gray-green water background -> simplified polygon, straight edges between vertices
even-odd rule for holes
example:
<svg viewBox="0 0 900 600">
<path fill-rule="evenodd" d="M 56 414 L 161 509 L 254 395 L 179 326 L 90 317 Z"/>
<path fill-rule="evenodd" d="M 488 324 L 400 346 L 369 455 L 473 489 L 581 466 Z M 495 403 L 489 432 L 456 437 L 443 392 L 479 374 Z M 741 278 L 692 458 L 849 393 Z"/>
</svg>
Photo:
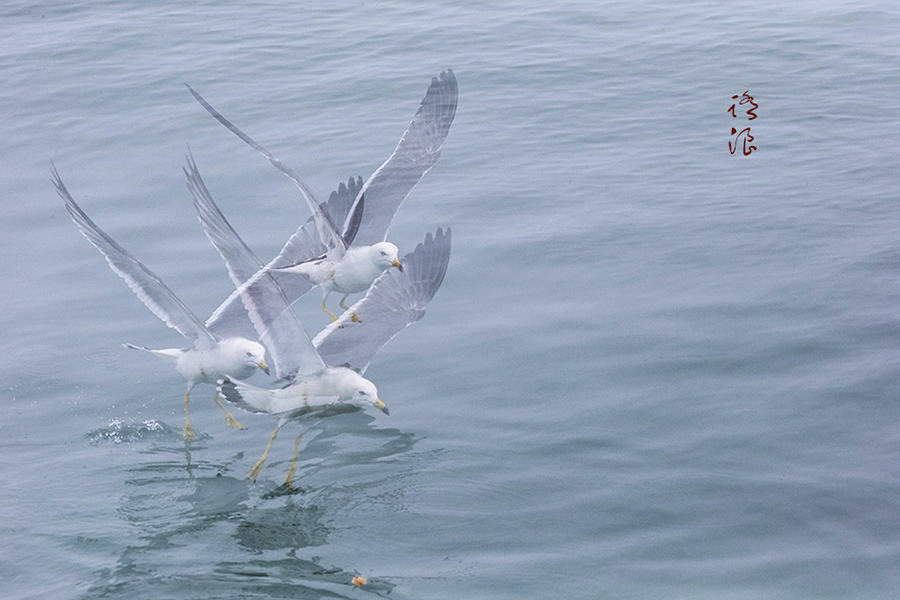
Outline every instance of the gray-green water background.
<svg viewBox="0 0 900 600">
<path fill-rule="evenodd" d="M 484 5 L 410 2 L 12 2 L 0 7 L 0 182 L 0 579 L 5 599 L 314 598 L 892 598 L 900 586 L 900 351 L 900 149 L 900 7 L 890 2 L 501 2 Z M 249 431 L 227 430 L 205 386 L 194 393 L 194 425 L 202 437 L 187 448 L 180 437 L 183 382 L 166 364 L 121 347 L 122 341 L 163 348 L 182 341 L 146 310 L 76 231 L 49 181 L 51 159 L 89 215 L 157 273 L 199 314 L 206 316 L 232 288 L 222 264 L 197 224 L 181 172 L 188 143 L 216 200 L 258 255 L 269 258 L 308 213 L 290 183 L 205 113 L 182 86 L 186 81 L 299 173 L 322 198 L 348 176 L 368 176 L 392 151 L 434 74 L 452 67 L 459 79 L 460 108 L 440 159 L 399 211 L 390 235 L 405 253 L 437 226 L 453 227 L 451 270 L 423 320 L 390 342 L 367 371 L 392 409 L 391 417 L 360 411 L 323 420 L 310 434 L 301 456 L 298 495 L 274 495 L 290 459 L 292 431 L 278 440 L 257 486 L 245 480 L 274 422 L 242 414 Z M 730 128 L 750 125 L 757 150 L 747 157 L 729 154 Z M 313 334 L 326 324 L 315 291 L 297 309 Z M 759 107 L 752 122 L 730 116 L 731 96 L 748 91 Z"/>
</svg>

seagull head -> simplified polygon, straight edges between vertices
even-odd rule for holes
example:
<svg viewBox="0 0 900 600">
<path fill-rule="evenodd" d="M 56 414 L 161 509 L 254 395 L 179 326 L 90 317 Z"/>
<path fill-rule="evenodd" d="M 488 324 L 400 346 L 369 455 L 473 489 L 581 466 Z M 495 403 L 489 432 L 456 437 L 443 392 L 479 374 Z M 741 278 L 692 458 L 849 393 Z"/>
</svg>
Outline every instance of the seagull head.
<svg viewBox="0 0 900 600">
<path fill-rule="evenodd" d="M 398 257 L 399 250 L 393 243 L 387 242 L 382 242 L 372 245 L 372 253 L 374 262 L 383 270 L 393 267 L 403 273 L 403 267 Z"/>
<path fill-rule="evenodd" d="M 263 345 L 258 342 L 249 340 L 245 340 L 246 343 L 242 343 L 240 351 L 243 353 L 243 358 L 247 367 L 251 369 L 258 368 L 262 370 L 268 375 L 271 374 L 265 359 L 265 349 Z"/>
<path fill-rule="evenodd" d="M 385 404 L 378 398 L 378 394 L 376 386 L 370 381 L 360 376 L 352 395 L 351 402 L 355 404 L 363 406 L 367 405 L 371 405 L 380 410 L 387 415 L 389 415 L 389 411 Z"/>
</svg>

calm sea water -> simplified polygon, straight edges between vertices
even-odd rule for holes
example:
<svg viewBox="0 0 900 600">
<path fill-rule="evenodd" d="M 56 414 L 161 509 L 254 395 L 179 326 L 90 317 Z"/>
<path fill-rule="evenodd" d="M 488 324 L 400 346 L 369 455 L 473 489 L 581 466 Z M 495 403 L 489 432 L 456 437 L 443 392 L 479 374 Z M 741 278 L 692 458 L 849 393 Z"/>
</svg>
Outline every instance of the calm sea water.
<svg viewBox="0 0 900 600">
<path fill-rule="evenodd" d="M 460 2 L 218 3 L 5 3 L 0 10 L 0 112 L 3 118 L 0 218 L 0 378 L 0 595 L 9 599 L 312 598 L 893 598 L 900 587 L 900 317 L 900 101 L 900 8 L 889 2 L 716 3 L 525 2 L 474 8 Z M 157 273 L 199 314 L 206 316 L 231 290 L 223 265 L 196 223 L 181 169 L 189 145 L 215 198 L 257 253 L 269 258 L 308 213 L 288 181 L 201 110 L 182 85 L 189 83 L 303 176 L 321 197 L 350 176 L 367 176 L 390 154 L 434 75 L 449 66 L 459 79 L 459 111 L 438 163 L 406 200 L 390 232 L 403 253 L 440 225 L 453 228 L 451 270 L 423 320 L 390 342 L 367 372 L 392 410 L 390 418 L 364 410 L 323 419 L 306 435 L 295 494 L 279 493 L 297 425 L 286 427 L 256 485 L 245 478 L 275 423 L 264 416 L 240 415 L 248 431 L 226 429 L 207 386 L 194 392 L 193 420 L 201 438 L 188 446 L 181 440 L 183 381 L 167 365 L 121 347 L 122 341 L 163 348 L 182 341 L 146 310 L 76 231 L 50 184 L 50 160 L 89 215 Z M 327 324 L 313 292 L 298 308 L 311 333 Z M 756 151 L 729 154 L 730 129 L 750 127 Z M 732 96 L 747 92 L 758 106 L 755 120 L 728 114 Z"/>
</svg>

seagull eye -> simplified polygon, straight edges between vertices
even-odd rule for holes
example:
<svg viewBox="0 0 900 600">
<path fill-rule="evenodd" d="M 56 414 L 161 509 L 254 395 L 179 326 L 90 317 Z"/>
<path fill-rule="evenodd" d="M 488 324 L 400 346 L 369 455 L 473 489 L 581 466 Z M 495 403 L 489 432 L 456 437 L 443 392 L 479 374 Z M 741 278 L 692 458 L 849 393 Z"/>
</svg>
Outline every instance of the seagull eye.
<svg viewBox="0 0 900 600">
<path fill-rule="evenodd" d="M 249 351 L 247 351 L 246 354 L 247 357 L 252 357 L 252 353 Z"/>
</svg>

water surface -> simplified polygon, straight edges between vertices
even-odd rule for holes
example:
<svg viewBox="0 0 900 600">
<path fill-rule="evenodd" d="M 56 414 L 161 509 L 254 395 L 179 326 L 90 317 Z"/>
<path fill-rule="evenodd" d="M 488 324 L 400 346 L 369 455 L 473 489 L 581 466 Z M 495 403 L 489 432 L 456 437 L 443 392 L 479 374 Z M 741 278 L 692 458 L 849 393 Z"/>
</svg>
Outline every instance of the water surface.
<svg viewBox="0 0 900 600">
<path fill-rule="evenodd" d="M 475 9 L 460 3 L 343 3 L 306 7 L 268 0 L 251 4 L 4 4 L 0 104 L 4 120 L 0 232 L 2 416 L 0 420 L 0 575 L 7 598 L 656 598 L 891 598 L 900 584 L 898 354 L 900 278 L 897 127 L 900 122 L 900 10 L 890 3 L 505 3 Z M 199 229 L 181 171 L 188 144 L 216 200 L 256 253 L 268 259 L 308 213 L 289 182 L 206 114 L 183 87 L 186 81 L 299 173 L 322 198 L 348 176 L 368 176 L 392 151 L 434 74 L 451 67 L 459 79 L 460 107 L 440 160 L 399 211 L 390 235 L 404 253 L 440 225 L 454 229 L 450 272 L 423 320 L 394 339 L 366 372 L 391 408 L 391 417 L 359 410 L 321 420 L 305 438 L 295 494 L 279 492 L 296 428 L 281 435 L 257 484 L 245 479 L 275 422 L 262 416 L 240 415 L 249 431 L 227 430 L 205 387 L 194 392 L 195 443 L 181 440 L 183 382 L 167 365 L 121 347 L 122 341 L 161 348 L 181 343 L 132 294 L 76 231 L 49 181 L 51 159 L 87 214 L 160 275 L 197 314 L 208 315 L 232 288 L 220 260 Z M 758 149 L 748 156 L 729 154 L 730 128 L 750 125 Z M 759 107 L 752 122 L 730 116 L 731 96 L 748 91 Z M 327 324 L 313 292 L 297 308 L 311 333 Z"/>
</svg>

